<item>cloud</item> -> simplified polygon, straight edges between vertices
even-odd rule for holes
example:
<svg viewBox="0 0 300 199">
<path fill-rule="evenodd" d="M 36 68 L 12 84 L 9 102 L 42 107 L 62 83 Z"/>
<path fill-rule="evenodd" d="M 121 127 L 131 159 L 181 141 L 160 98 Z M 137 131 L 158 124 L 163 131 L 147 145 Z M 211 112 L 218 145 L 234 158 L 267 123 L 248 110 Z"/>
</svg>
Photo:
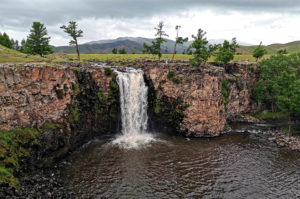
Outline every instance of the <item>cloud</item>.
<svg viewBox="0 0 300 199">
<path fill-rule="evenodd" d="M 257 42 L 257 40 L 268 40 L 268 42 L 274 41 L 276 33 L 266 36 L 268 30 L 276 31 L 282 34 L 285 30 L 289 32 L 289 36 L 280 35 L 279 41 L 285 42 L 288 39 L 295 38 L 299 31 L 291 31 L 296 24 L 295 18 L 299 17 L 300 5 L 299 0 L 252 0 L 29 0 L 0 0 L 0 31 L 5 31 L 19 40 L 27 36 L 33 21 L 39 21 L 45 24 L 52 39 L 50 44 L 59 45 L 67 45 L 69 40 L 66 34 L 58 28 L 72 19 L 78 21 L 80 28 L 84 30 L 84 36 L 80 42 L 95 40 L 113 38 L 121 36 L 141 36 L 152 37 L 154 33 L 153 27 L 161 20 L 165 21 L 167 30 L 172 39 L 174 36 L 174 26 L 178 24 L 183 26 L 181 32 L 185 37 L 195 33 L 198 28 L 202 28 L 208 32 L 208 36 L 213 39 L 239 37 L 248 42 Z M 264 28 L 266 31 L 259 32 Z"/>
<path fill-rule="evenodd" d="M 220 12 L 232 11 L 255 12 L 296 12 L 300 11 L 300 1 L 296 0 L 270 0 L 203 0 L 119 0 L 49 0 L 1 0 L 0 8 L 1 12 L 0 15 L 1 23 L 4 23 L 16 26 L 21 26 L 32 22 L 33 21 L 41 21 L 50 25 L 52 25 L 70 20 L 79 20 L 85 18 L 132 18 L 136 17 L 143 18 L 148 18 L 158 14 L 175 13 L 183 10 L 192 8 L 197 9 L 216 9 Z"/>
</svg>

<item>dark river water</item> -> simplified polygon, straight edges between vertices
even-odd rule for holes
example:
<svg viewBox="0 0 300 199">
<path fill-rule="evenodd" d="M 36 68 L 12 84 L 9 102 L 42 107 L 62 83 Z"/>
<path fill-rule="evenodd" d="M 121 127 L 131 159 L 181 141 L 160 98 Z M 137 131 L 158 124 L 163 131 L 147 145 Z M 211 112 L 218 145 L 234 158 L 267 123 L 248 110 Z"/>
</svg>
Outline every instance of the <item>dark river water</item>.
<svg viewBox="0 0 300 199">
<path fill-rule="evenodd" d="M 231 133 L 217 138 L 209 139 L 188 139 L 181 137 L 159 134 L 154 135 L 157 141 L 143 148 L 130 150 L 122 149 L 110 142 L 115 138 L 101 138 L 86 145 L 72 154 L 67 160 L 70 164 L 62 170 L 65 186 L 75 192 L 78 198 L 127 198 L 131 199 L 140 198 L 227 198 L 231 199 L 238 198 L 252 198 L 256 199 L 271 198 L 300 198 L 300 153 L 278 148 L 264 138 L 246 133 Z"/>
</svg>

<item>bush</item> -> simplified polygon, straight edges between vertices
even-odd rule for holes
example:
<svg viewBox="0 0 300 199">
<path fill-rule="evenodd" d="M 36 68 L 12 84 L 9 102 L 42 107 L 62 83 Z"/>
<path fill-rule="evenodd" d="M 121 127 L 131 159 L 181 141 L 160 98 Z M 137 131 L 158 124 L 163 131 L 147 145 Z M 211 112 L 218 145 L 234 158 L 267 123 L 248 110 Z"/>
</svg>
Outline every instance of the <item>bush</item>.
<svg viewBox="0 0 300 199">
<path fill-rule="evenodd" d="M 111 68 L 108 67 L 104 68 L 106 77 L 107 76 L 109 76 L 113 73 L 112 72 Z"/>
<path fill-rule="evenodd" d="M 175 72 L 171 70 L 171 72 L 170 70 L 167 76 L 168 79 L 172 79 L 174 77 L 175 73 Z"/>
<path fill-rule="evenodd" d="M 180 82 L 180 79 L 177 77 L 173 77 L 172 81 L 177 84 L 181 83 Z"/>
</svg>

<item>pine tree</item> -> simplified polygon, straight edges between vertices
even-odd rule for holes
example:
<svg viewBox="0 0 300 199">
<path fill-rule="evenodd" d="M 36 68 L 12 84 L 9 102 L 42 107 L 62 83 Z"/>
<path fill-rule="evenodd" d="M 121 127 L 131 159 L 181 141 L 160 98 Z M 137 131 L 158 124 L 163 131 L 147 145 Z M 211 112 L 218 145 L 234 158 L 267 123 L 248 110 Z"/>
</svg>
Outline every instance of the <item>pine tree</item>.
<svg viewBox="0 0 300 199">
<path fill-rule="evenodd" d="M 123 49 L 119 49 L 119 54 L 127 54 L 127 52 L 125 48 L 121 48 Z"/>
<path fill-rule="evenodd" d="M 18 49 L 22 52 L 24 52 L 24 47 L 26 42 L 25 39 L 22 39 L 21 44 L 19 48 L 21 49 Z"/>
<path fill-rule="evenodd" d="M 13 45 L 8 35 L 4 32 L 2 35 L 0 33 L 0 44 L 8 48 L 12 48 L 13 46 Z"/>
<path fill-rule="evenodd" d="M 117 48 L 113 48 L 112 51 L 113 54 L 117 54 L 118 53 L 118 49 Z"/>
<path fill-rule="evenodd" d="M 50 37 L 48 37 L 48 34 L 45 26 L 39 22 L 33 22 L 32 28 L 25 44 L 24 45 L 24 50 L 26 53 L 33 54 L 37 54 L 41 56 L 52 53 L 53 52 L 50 46 L 49 45 Z"/>
<path fill-rule="evenodd" d="M 206 33 L 202 29 L 198 29 L 198 31 L 197 35 L 192 35 L 192 37 L 194 40 L 189 49 L 195 49 L 193 53 L 194 57 L 195 58 L 190 59 L 190 63 L 193 65 L 204 63 L 206 63 L 209 57 L 211 57 L 213 53 L 217 48 L 217 45 L 211 45 L 207 44 L 209 43 L 206 37 L 205 38 Z"/>
<path fill-rule="evenodd" d="M 80 60 L 80 54 L 78 44 L 78 38 L 83 36 L 83 31 L 79 29 L 78 31 L 77 28 L 77 23 L 74 21 L 70 21 L 68 26 L 63 25 L 63 26 L 59 27 L 66 33 L 70 35 L 72 39 L 71 40 L 69 43 L 71 44 L 69 45 L 75 45 L 76 47 L 77 52 L 78 60 Z"/>
<path fill-rule="evenodd" d="M 160 61 L 162 55 L 161 52 L 161 47 L 162 43 L 166 41 L 163 37 L 165 36 L 168 37 L 168 36 L 163 29 L 164 25 L 163 21 L 159 22 L 158 26 L 154 28 L 157 31 L 155 35 L 156 37 L 150 46 L 144 43 L 144 51 L 142 52 L 149 53 L 154 55 L 158 55 L 159 61 Z"/>
<path fill-rule="evenodd" d="M 224 65 L 225 68 L 227 64 L 232 60 L 234 59 L 234 55 L 236 51 L 236 49 L 240 46 L 237 43 L 236 38 L 233 38 L 231 44 L 229 41 L 225 40 L 222 45 L 219 46 L 219 49 L 216 55 L 215 61 L 220 64 Z"/>
<path fill-rule="evenodd" d="M 267 55 L 267 53 L 266 49 L 262 46 L 262 42 L 260 42 L 260 45 L 255 49 L 253 53 L 253 57 L 257 58 L 256 59 L 256 62 L 258 62 L 258 60 L 264 56 L 266 53 Z"/>
</svg>

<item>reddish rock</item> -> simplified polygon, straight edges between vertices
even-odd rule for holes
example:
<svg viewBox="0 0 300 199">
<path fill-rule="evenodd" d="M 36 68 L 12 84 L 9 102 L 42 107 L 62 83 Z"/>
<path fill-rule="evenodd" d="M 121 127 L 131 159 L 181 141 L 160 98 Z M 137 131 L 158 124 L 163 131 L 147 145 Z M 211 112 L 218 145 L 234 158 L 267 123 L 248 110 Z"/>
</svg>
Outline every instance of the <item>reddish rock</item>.
<svg viewBox="0 0 300 199">
<path fill-rule="evenodd" d="M 71 93 L 72 83 L 76 83 L 76 77 L 74 73 L 71 69 L 58 69 L 50 67 L 36 67 L 34 66 L 15 69 L 15 68 L 7 66 L 2 66 L 0 69 L 0 126 L 0 130 L 8 130 L 12 128 L 40 126 L 47 122 L 54 122 L 62 118 L 66 114 L 67 106 L 71 101 Z M 64 90 L 64 99 L 58 99 L 55 89 L 57 85 L 64 86 L 69 89 Z"/>
<path fill-rule="evenodd" d="M 149 66 L 144 67 L 146 78 L 152 82 L 157 93 L 157 97 L 159 100 L 166 96 L 170 99 L 182 99 L 184 103 L 189 105 L 184 111 L 184 117 L 182 121 L 179 125 L 179 130 L 186 133 L 187 136 L 192 135 L 197 137 L 210 136 L 218 136 L 225 130 L 227 117 L 251 111 L 250 102 L 250 90 L 247 88 L 252 85 L 254 81 L 246 70 L 247 67 L 236 69 L 235 74 L 225 74 L 224 68 L 211 66 L 200 70 L 194 69 L 189 66 L 180 66 L 170 67 L 147 65 Z M 224 97 L 222 93 L 222 84 L 223 80 L 227 80 L 230 91 L 229 102 L 225 109 Z M 170 70 L 176 71 L 174 76 L 180 78 L 180 83 L 176 83 L 167 77 Z"/>
</svg>

